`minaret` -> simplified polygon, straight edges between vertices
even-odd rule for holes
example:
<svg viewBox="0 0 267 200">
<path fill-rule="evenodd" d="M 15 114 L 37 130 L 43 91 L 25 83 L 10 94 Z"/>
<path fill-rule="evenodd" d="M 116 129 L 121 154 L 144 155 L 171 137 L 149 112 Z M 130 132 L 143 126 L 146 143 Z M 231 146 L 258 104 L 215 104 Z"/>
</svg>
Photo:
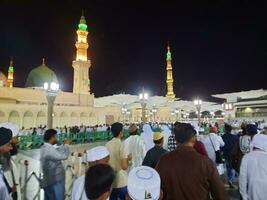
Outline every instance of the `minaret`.
<svg viewBox="0 0 267 200">
<path fill-rule="evenodd" d="M 172 72 L 172 65 L 171 61 L 172 61 L 170 49 L 170 46 L 168 42 L 167 51 L 166 58 L 167 66 L 166 71 L 167 69 L 167 77 L 166 81 L 167 87 L 167 92 L 166 97 L 173 98 L 175 98 L 175 95 L 173 89 L 173 81 L 174 83 Z"/>
<path fill-rule="evenodd" d="M 87 41 L 87 34 L 88 36 L 87 26 L 85 18 L 82 13 L 82 15 L 80 21 L 79 25 L 78 23 L 77 37 L 78 35 L 77 40 L 75 45 L 77 50 L 76 51 L 76 60 L 74 60 L 72 65 L 74 69 L 73 89 L 73 93 L 80 94 L 90 94 L 90 86 L 89 73 L 89 69 L 91 65 L 91 61 L 87 59 L 87 50 L 89 46 L 88 42 Z"/>
<path fill-rule="evenodd" d="M 7 87 L 12 88 L 13 88 L 13 86 L 14 76 L 13 78 L 14 72 L 13 61 L 11 57 L 10 64 L 10 65 L 8 69 L 8 74 L 7 83 Z"/>
</svg>

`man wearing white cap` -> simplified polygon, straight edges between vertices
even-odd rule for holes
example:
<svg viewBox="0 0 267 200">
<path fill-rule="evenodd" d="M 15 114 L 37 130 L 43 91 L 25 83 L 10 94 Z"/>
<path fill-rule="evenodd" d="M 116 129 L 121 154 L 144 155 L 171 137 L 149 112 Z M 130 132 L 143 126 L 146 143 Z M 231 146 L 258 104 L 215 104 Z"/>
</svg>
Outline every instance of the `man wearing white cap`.
<svg viewBox="0 0 267 200">
<path fill-rule="evenodd" d="M 102 146 L 98 146 L 87 151 L 86 153 L 86 157 L 89 167 L 91 167 L 97 164 L 108 164 L 109 160 L 109 153 L 106 147 Z M 85 179 L 85 175 L 84 175 L 75 180 L 75 181 L 73 185 L 72 194 L 72 200 L 87 200 L 86 194 L 84 190 Z"/>
<path fill-rule="evenodd" d="M 267 173 L 266 169 L 267 163 L 267 135 L 261 134 L 256 134 L 252 140 L 252 146 L 253 150 L 251 151 L 243 157 L 240 169 L 239 184 L 239 189 L 243 200 L 265 200 L 267 196 Z"/>
<path fill-rule="evenodd" d="M 128 194 L 126 198 L 126 200 L 145 200 L 143 199 L 159 200 L 163 198 L 163 193 L 162 193 L 160 188 L 161 186 L 161 182 L 160 177 L 157 171 L 150 167 L 145 166 L 141 166 L 132 169 L 129 174 L 128 180 L 128 184 L 127 188 L 128 190 Z"/>
<path fill-rule="evenodd" d="M 11 130 L 12 134 L 11 144 L 12 146 L 12 150 L 11 150 L 9 155 L 11 156 L 10 159 L 10 167 L 9 169 L 4 171 L 4 175 L 8 185 L 9 185 L 10 188 L 13 188 L 13 197 L 14 195 L 15 199 L 20 200 L 21 198 L 21 188 L 19 182 L 20 184 L 20 171 L 16 161 L 17 148 L 16 145 L 18 142 L 18 138 L 19 128 L 16 124 L 12 124 L 12 123 L 7 122 L 5 123 L 0 124 L 0 128 L 1 127 Z"/>
<path fill-rule="evenodd" d="M 162 133 L 160 132 L 155 132 L 153 135 L 153 141 L 155 145 L 154 146 L 154 147 L 149 150 L 146 155 L 143 161 L 142 165 L 147 166 L 154 168 L 155 168 L 159 160 L 164 154 L 168 153 L 168 151 L 163 148 L 164 141 L 164 137 Z"/>
</svg>

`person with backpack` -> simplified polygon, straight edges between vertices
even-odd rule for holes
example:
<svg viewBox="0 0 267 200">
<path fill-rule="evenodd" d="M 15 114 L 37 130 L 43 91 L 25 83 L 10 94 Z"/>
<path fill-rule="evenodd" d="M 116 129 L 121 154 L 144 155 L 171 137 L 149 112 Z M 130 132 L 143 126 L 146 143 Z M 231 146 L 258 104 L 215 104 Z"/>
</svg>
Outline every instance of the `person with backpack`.
<svg viewBox="0 0 267 200">
<path fill-rule="evenodd" d="M 243 156 L 251 151 L 251 143 L 253 136 L 257 134 L 258 131 L 256 125 L 252 124 L 248 124 L 248 126 L 247 124 L 244 132 L 243 130 L 243 135 L 241 135 L 235 144 L 231 153 L 231 155 L 232 165 L 235 171 L 239 173 L 240 169 L 240 167 Z"/>
</svg>

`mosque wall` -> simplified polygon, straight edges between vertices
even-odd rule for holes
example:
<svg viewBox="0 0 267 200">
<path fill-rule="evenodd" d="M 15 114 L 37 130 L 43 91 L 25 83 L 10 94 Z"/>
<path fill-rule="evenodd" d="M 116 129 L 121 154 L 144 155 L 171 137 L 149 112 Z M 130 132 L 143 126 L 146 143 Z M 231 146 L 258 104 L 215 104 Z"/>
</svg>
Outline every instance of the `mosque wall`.
<svg viewBox="0 0 267 200">
<path fill-rule="evenodd" d="M 106 120 L 106 108 L 81 107 L 71 106 L 59 106 L 55 105 L 54 109 L 53 120 L 53 126 L 56 127 L 70 126 L 81 125 L 93 125 L 102 124 L 106 123 L 105 118 Z M 9 121 L 18 125 L 21 127 L 24 126 L 25 128 L 36 127 L 42 125 L 46 125 L 47 121 L 47 105 L 40 105 L 18 104 L 8 104 L 0 103 L 0 123 Z M 114 116 L 115 120 L 119 118 L 118 114 L 115 114 L 109 111 L 108 110 L 107 114 Z"/>
</svg>

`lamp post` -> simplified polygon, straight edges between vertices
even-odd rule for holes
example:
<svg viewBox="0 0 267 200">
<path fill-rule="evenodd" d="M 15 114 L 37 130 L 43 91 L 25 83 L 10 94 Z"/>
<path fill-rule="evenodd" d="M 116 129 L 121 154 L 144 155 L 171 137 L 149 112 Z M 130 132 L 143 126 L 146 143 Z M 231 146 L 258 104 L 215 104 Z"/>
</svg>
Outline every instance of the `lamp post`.
<svg viewBox="0 0 267 200">
<path fill-rule="evenodd" d="M 175 114 L 175 112 L 173 111 L 171 113 L 172 119 L 173 121 Z"/>
<path fill-rule="evenodd" d="M 200 123 L 201 111 L 202 100 L 198 98 L 194 100 L 194 105 L 196 106 L 198 119 L 198 123 Z"/>
<path fill-rule="evenodd" d="M 130 118 L 131 112 L 127 110 L 126 113 L 126 117 L 127 115 L 128 122 L 130 122 Z"/>
<path fill-rule="evenodd" d="M 53 127 L 53 112 L 54 102 L 58 93 L 59 89 L 59 84 L 55 82 L 45 82 L 44 85 L 44 89 L 46 92 L 46 96 L 48 105 L 47 120 L 47 125 L 48 129 L 54 128 Z"/>
<path fill-rule="evenodd" d="M 179 119 L 179 113 L 180 113 L 179 109 L 176 108 L 174 111 L 176 117 L 176 121 L 180 120 Z"/>
<path fill-rule="evenodd" d="M 228 124 L 230 122 L 231 118 L 231 114 L 230 113 L 234 108 L 234 107 L 233 103 L 226 102 L 222 104 L 222 108 L 224 109 L 226 115 L 226 112 L 228 116 L 227 117 Z"/>
<path fill-rule="evenodd" d="M 139 99 L 141 104 L 142 110 L 142 115 L 141 120 L 144 124 L 147 120 L 146 117 L 146 108 L 148 97 L 148 93 L 145 93 L 143 89 L 142 93 L 139 94 Z"/>
<path fill-rule="evenodd" d="M 156 111 L 157 113 L 156 105 L 154 103 L 152 110 L 153 120 L 155 124 L 156 121 Z"/>
<path fill-rule="evenodd" d="M 127 113 L 127 109 L 124 103 L 122 109 L 123 119 L 123 123 L 125 123 L 125 117 Z"/>
</svg>

